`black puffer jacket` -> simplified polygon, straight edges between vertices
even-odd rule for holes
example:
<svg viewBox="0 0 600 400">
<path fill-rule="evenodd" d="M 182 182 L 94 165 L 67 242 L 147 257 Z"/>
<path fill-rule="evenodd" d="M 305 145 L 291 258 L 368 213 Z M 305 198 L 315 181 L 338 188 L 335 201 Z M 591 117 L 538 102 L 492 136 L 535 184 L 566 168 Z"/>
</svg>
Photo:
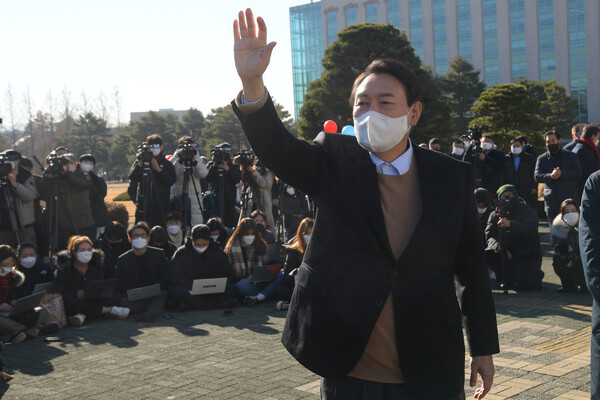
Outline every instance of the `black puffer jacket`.
<svg viewBox="0 0 600 400">
<path fill-rule="evenodd" d="M 172 261 L 171 286 L 182 286 L 190 290 L 195 279 L 204 279 L 222 277 L 232 278 L 233 273 L 232 268 L 225 253 L 219 248 L 217 244 L 211 241 L 208 248 L 204 253 L 200 254 L 194 250 L 192 240 L 188 237 L 185 244 L 179 248 L 173 257 Z"/>
<path fill-rule="evenodd" d="M 21 266 L 17 269 L 25 276 L 25 282 L 21 286 L 17 288 L 16 293 L 17 298 L 25 297 L 31 294 L 37 284 L 51 282 L 54 280 L 55 276 L 50 267 L 38 258 L 34 266 L 28 269 Z"/>
<path fill-rule="evenodd" d="M 49 291 L 51 293 L 61 293 L 65 302 L 75 299 L 77 291 L 86 289 L 88 281 L 104 279 L 103 266 L 102 268 L 104 255 L 102 251 L 98 249 L 92 249 L 92 257 L 88 264 L 88 268 L 84 276 L 74 266 L 74 259 L 70 252 L 66 250 L 62 251 L 57 254 L 57 274 L 53 284 Z"/>
</svg>

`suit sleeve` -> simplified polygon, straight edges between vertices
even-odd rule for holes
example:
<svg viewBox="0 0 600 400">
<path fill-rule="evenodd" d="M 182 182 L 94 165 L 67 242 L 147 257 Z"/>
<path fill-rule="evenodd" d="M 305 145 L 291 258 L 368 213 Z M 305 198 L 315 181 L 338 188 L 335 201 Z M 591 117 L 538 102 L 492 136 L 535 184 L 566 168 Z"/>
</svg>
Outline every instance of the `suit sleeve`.
<svg viewBox="0 0 600 400">
<path fill-rule="evenodd" d="M 578 157 L 572 153 L 565 153 L 565 163 L 564 168 L 561 164 L 561 175 L 560 179 L 569 180 L 579 179 L 582 175 L 582 167 Z M 570 155 L 572 157 L 566 157 Z"/>
<path fill-rule="evenodd" d="M 595 302 L 600 302 L 600 172 L 596 172 L 590 176 L 586 183 L 582 197 L 581 214 L 579 225 L 579 242 L 582 261 L 586 282 Z"/>
<path fill-rule="evenodd" d="M 535 180 L 538 183 L 551 183 L 553 180 L 550 175 L 551 175 L 551 172 L 547 172 L 544 167 L 545 167 L 544 163 L 545 165 L 544 159 L 545 155 L 543 155 L 537 158 L 534 172 Z"/>
<path fill-rule="evenodd" d="M 460 284 L 459 296 L 470 349 L 471 356 L 491 355 L 499 352 L 499 346 L 494 302 L 490 288 L 488 272 L 486 266 L 484 248 L 479 220 L 474 195 L 474 180 L 470 166 L 466 175 L 464 211 L 463 211 L 464 219 L 456 251 L 455 264 L 456 274 Z"/>
</svg>

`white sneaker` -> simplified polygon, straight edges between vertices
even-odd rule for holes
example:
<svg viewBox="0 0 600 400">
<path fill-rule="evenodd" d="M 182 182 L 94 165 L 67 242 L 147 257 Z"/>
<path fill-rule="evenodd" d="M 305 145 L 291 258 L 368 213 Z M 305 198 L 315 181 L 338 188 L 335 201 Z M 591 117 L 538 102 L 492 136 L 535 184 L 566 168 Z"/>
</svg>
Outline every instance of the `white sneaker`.
<svg viewBox="0 0 600 400">
<path fill-rule="evenodd" d="M 77 326 L 81 326 L 84 322 L 86 317 L 85 315 L 80 313 L 81 314 L 76 314 L 68 318 L 68 321 L 70 325 Z"/>
<path fill-rule="evenodd" d="M 130 312 L 129 308 L 113 306 L 110 312 L 110 314 L 117 316 L 119 319 L 123 319 L 127 318 Z"/>
</svg>

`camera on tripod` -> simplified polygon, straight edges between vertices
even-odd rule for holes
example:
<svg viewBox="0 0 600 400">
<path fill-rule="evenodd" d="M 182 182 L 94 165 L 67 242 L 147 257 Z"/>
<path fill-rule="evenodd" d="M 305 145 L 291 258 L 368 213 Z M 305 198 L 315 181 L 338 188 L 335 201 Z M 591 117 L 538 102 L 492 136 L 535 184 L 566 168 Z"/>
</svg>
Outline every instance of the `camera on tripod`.
<svg viewBox="0 0 600 400">
<path fill-rule="evenodd" d="M 479 145 L 484 131 L 488 131 L 488 126 L 479 126 L 475 124 L 471 127 L 467 129 L 467 133 L 470 140 L 474 141 L 477 146 Z"/>
<path fill-rule="evenodd" d="M 0 156 L 0 186 L 4 186 L 8 183 L 7 176 L 12 172 L 14 163 L 13 165 L 12 161 L 18 160 L 18 156 L 13 155 L 9 155 L 2 153 Z"/>
<path fill-rule="evenodd" d="M 229 146 L 223 145 L 220 145 L 213 147 L 210 152 L 212 158 L 211 158 L 214 163 L 214 164 L 218 165 L 224 162 L 229 162 L 230 158 L 231 147 Z"/>
<path fill-rule="evenodd" d="M 241 165 L 245 168 L 253 165 L 255 159 L 255 155 L 253 151 L 251 150 L 241 150 L 241 151 L 235 154 L 235 156 L 239 158 L 238 159 Z"/>
<path fill-rule="evenodd" d="M 138 151 L 136 157 L 137 160 L 143 163 L 150 163 L 153 158 L 153 151 L 152 153 L 153 146 L 147 142 L 143 142 L 138 148 Z"/>
<path fill-rule="evenodd" d="M 47 174 L 51 174 L 54 176 L 59 176 L 63 170 L 63 166 L 67 165 L 71 162 L 69 159 L 63 156 L 59 156 L 55 150 L 47 156 L 46 161 L 47 167 L 44 173 Z"/>
<path fill-rule="evenodd" d="M 192 162 L 196 154 L 196 144 L 188 142 L 184 142 L 178 145 L 178 158 L 179 162 L 184 163 L 188 163 Z"/>
</svg>

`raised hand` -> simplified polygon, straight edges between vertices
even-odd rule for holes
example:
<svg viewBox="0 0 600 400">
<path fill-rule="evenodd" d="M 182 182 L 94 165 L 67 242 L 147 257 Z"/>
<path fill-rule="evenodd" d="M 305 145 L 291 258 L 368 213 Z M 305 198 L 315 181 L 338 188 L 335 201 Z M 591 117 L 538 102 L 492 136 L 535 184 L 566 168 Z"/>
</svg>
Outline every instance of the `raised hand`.
<svg viewBox="0 0 600 400">
<path fill-rule="evenodd" d="M 234 33 L 234 57 L 237 72 L 241 79 L 243 87 L 244 96 L 246 100 L 253 101 L 263 96 L 264 92 L 264 85 L 262 77 L 269 64 L 272 51 L 276 44 L 275 42 L 267 43 L 267 28 L 263 19 L 259 16 L 255 21 L 251 9 L 249 7 L 244 14 L 243 10 L 239 12 L 238 19 L 234 21 L 233 29 Z"/>
</svg>

